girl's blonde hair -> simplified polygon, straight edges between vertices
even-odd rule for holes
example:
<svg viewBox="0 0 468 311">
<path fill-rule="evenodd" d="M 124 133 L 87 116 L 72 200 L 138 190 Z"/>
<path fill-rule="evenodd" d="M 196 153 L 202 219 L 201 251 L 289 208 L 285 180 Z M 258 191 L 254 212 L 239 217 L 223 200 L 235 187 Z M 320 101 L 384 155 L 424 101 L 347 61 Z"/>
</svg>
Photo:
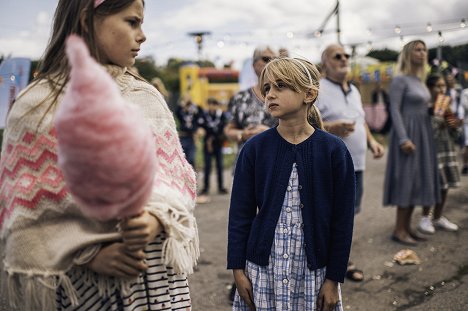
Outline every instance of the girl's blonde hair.
<svg viewBox="0 0 468 311">
<path fill-rule="evenodd" d="M 417 44 L 423 44 L 426 49 L 426 45 L 424 41 L 418 39 L 411 41 L 404 46 L 398 58 L 397 67 L 397 74 L 404 75 L 412 75 L 415 69 L 411 60 L 413 50 L 414 50 Z M 422 66 L 416 70 L 416 75 L 421 81 L 425 81 L 426 75 L 427 57 Z"/>
<path fill-rule="evenodd" d="M 303 92 L 306 93 L 310 92 L 315 95 L 312 101 L 304 103 L 308 105 L 307 110 L 307 118 L 309 123 L 316 128 L 323 129 L 323 125 L 320 113 L 314 104 L 317 98 L 319 90 L 319 81 L 320 73 L 314 64 L 305 59 L 284 57 L 285 58 L 276 58 L 268 63 L 263 70 L 259 78 L 259 84 L 261 88 L 262 95 L 265 96 L 266 94 L 262 86 L 267 82 L 277 85 L 277 81 L 281 81 L 294 91 L 299 93 Z"/>
</svg>

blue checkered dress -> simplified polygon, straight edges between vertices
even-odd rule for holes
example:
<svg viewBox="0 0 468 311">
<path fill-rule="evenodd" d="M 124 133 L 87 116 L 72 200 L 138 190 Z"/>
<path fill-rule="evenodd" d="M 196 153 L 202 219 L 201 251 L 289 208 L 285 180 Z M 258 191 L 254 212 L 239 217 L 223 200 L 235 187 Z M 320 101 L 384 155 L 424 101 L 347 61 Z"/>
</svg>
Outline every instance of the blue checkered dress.
<svg viewBox="0 0 468 311">
<path fill-rule="evenodd" d="M 304 246 L 303 226 L 301 213 L 298 178 L 296 165 L 294 163 L 281 212 L 275 231 L 275 235 L 268 266 L 259 266 L 247 260 L 246 271 L 247 276 L 252 282 L 254 301 L 257 311 L 270 310 L 316 310 L 316 303 L 320 289 L 325 279 L 326 267 L 312 271 L 307 268 L 306 256 Z M 250 310 L 236 291 L 233 310 Z M 334 311 L 342 311 L 341 292 L 339 287 L 340 300 Z"/>
</svg>

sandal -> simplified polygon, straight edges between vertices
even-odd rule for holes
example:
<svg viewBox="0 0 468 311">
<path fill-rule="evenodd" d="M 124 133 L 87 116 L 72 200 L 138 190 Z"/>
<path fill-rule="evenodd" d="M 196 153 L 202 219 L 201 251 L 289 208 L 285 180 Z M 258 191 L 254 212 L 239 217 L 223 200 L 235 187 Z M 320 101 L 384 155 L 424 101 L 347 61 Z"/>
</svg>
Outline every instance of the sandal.
<svg viewBox="0 0 468 311">
<path fill-rule="evenodd" d="M 395 235 L 392 235 L 391 238 L 392 241 L 399 243 L 406 246 L 416 246 L 418 245 L 417 241 L 411 238 L 411 240 L 407 238 L 403 239 L 402 239 Z"/>
<path fill-rule="evenodd" d="M 427 238 L 417 234 L 416 232 L 409 232 L 410 237 L 414 239 L 415 241 L 420 242 L 424 242 L 428 240 Z"/>
<path fill-rule="evenodd" d="M 345 275 L 347 279 L 348 279 L 355 282 L 360 282 L 364 280 L 364 275 L 362 270 L 356 268 L 354 264 L 350 262 L 348 264 L 347 270 Z"/>
</svg>

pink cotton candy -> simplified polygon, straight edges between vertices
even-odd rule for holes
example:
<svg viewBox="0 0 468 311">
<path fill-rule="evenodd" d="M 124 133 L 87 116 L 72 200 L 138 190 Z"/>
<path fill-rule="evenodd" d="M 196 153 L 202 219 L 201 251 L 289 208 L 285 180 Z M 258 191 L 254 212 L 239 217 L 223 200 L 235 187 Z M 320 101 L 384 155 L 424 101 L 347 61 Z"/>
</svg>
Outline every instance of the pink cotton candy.
<svg viewBox="0 0 468 311">
<path fill-rule="evenodd" d="M 84 41 L 76 35 L 71 35 L 66 41 L 66 51 L 71 68 L 70 80 L 63 98 L 56 113 L 55 124 L 58 142 L 58 162 L 70 192 L 85 215 L 102 220 L 115 219 L 135 215 L 141 212 L 151 193 L 156 167 L 156 159 L 155 144 L 151 130 L 137 108 L 125 102 L 114 80 L 90 55 Z"/>
</svg>

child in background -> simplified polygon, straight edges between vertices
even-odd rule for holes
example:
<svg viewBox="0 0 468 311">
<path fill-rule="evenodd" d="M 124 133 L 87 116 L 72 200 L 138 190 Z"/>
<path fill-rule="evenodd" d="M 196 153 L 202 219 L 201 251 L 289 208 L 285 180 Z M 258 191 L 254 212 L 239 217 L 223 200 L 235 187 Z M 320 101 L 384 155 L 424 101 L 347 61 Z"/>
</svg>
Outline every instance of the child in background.
<svg viewBox="0 0 468 311">
<path fill-rule="evenodd" d="M 240 153 L 234 177 L 229 216 L 228 241 L 228 269 L 233 269 L 237 290 L 233 310 L 334 310 L 342 310 L 340 287 L 338 283 L 344 281 L 352 238 L 355 190 L 354 169 L 351 157 L 344 143 L 336 137 L 323 131 L 319 114 L 314 105 L 319 89 L 319 73 L 314 65 L 304 59 L 288 58 L 278 58 L 267 64 L 260 77 L 260 84 L 266 107 L 273 116 L 279 119 L 279 125 L 260 134 L 247 141 Z"/>
<path fill-rule="evenodd" d="M 193 211 L 196 192 L 196 181 L 193 169 L 185 159 L 178 137 L 173 116 L 160 93 L 142 78 L 126 69 L 132 67 L 141 45 L 146 39 L 141 27 L 144 16 L 144 0 L 60 0 L 55 13 L 52 37 L 35 81 L 20 94 L 8 115 L 0 163 L 0 207 L 1 259 L 4 263 L 1 280 L 7 282 L 9 301 L 21 310 L 139 310 L 143 307 L 149 310 L 191 309 L 191 305 L 187 274 L 191 272 L 199 254 L 197 229 Z M 72 33 L 84 39 L 92 55 L 114 79 L 126 102 L 139 108 L 152 131 L 157 147 L 154 159 L 159 166 L 150 198 L 142 213 L 134 217 L 117 221 L 102 222 L 85 217 L 80 211 L 69 192 L 57 163 L 57 142 L 54 125 L 54 112 L 60 103 L 70 75 L 65 49 L 65 40 Z"/>
<path fill-rule="evenodd" d="M 441 191 L 441 202 L 435 205 L 432 220 L 430 214 L 430 207 L 424 207 L 418 229 L 422 232 L 428 234 L 435 234 L 435 228 L 450 231 L 457 231 L 459 227 L 442 215 L 449 189 L 458 187 L 460 183 L 460 175 L 458 166 L 457 153 L 455 146 L 455 141 L 461 133 L 461 124 L 451 111 L 449 102 L 451 97 L 445 95 L 447 87 L 444 78 L 436 73 L 427 78 L 426 84 L 431 94 L 433 106 L 432 123 L 437 153 L 438 168 Z"/>
</svg>

